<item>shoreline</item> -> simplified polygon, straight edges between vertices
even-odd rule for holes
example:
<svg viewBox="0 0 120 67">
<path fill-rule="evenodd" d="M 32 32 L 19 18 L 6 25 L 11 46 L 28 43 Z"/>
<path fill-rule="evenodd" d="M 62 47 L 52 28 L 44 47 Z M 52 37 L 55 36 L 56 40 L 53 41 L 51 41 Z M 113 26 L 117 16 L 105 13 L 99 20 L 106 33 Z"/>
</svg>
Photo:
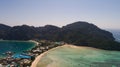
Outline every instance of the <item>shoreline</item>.
<svg viewBox="0 0 120 67">
<path fill-rule="evenodd" d="M 28 42 L 31 42 L 35 43 L 36 46 L 40 45 L 38 44 L 40 43 L 34 40 L 28 40 Z"/>
<path fill-rule="evenodd" d="M 77 46 L 70 44 L 64 44 L 66 45 L 56 47 L 49 50 L 43 53 L 36 57 L 34 61 L 32 62 L 31 67 L 36 67 L 38 62 L 40 61 L 43 56 L 49 52 L 49 51 L 54 50 L 57 48 L 61 47 L 65 47 L 76 48 L 81 48 L 81 49 L 85 46 Z M 101 49 L 92 48 L 92 49 L 99 50 Z M 85 47 L 89 49 L 90 48 L 92 47 Z"/>
<path fill-rule="evenodd" d="M 9 56 L 5 57 L 5 59 L 6 60 L 2 59 L 0 61 L 4 61 L 6 62 L 0 62 L 0 64 L 6 65 L 6 66 L 10 64 L 11 63 L 6 63 L 9 61 L 13 62 L 12 61 L 14 60 L 16 64 L 18 64 L 24 66 L 30 66 L 34 64 L 35 65 L 37 65 L 37 63 L 35 63 L 40 61 L 39 60 L 39 54 L 42 58 L 42 55 L 46 54 L 49 50 L 54 49 L 62 45 L 64 45 L 64 41 L 62 44 L 61 42 L 58 44 L 55 43 L 57 42 L 46 41 L 48 40 L 42 41 L 31 40 L 23 41 L 19 41 L 14 40 L 11 41 L 17 42 L 31 42 L 33 45 L 34 46 L 28 49 L 24 51 L 26 52 L 22 54 L 26 55 L 25 56 L 25 57 L 17 59 L 16 59 L 12 57 L 16 55 L 14 54 L 15 55 L 11 55 L 10 54 L 10 59 L 12 59 L 12 60 L 6 59 L 9 58 Z M 0 41 L 10 41 L 12 40 L 1 40 Z M 24 58 L 27 56 L 31 56 L 31 58 L 27 57 L 28 58 Z M 37 59 L 35 58 L 38 58 L 38 60 L 35 62 L 33 62 Z M 28 62 L 25 62 L 26 59 Z M 34 67 L 36 66 L 32 66 Z M 24 64 L 21 64 L 22 63 Z"/>
<path fill-rule="evenodd" d="M 34 61 L 32 63 L 30 67 L 36 67 L 38 62 L 39 62 L 42 57 L 49 52 L 49 51 L 54 50 L 57 48 L 66 46 L 69 47 L 73 47 L 71 48 L 75 47 L 73 48 L 79 48 L 79 47 L 69 44 L 64 44 L 66 45 L 56 47 L 49 50 L 43 53 L 36 57 Z"/>
<path fill-rule="evenodd" d="M 35 44 L 31 47 L 25 50 L 25 51 L 30 50 L 39 44 L 37 41 L 31 40 L 26 41 L 28 40 L 24 41 L 26 40 L 23 41 L 19 40 L 0 40 L 0 42 L 16 42 L 14 43 L 19 42 L 26 42 L 33 43 Z M 1 56 L 0 55 L 0 59 L 5 57 Z"/>
<path fill-rule="evenodd" d="M 42 57 L 50 51 L 60 47 L 67 46 L 68 46 L 68 44 L 64 44 L 66 45 L 56 47 L 49 50 L 43 53 L 36 57 L 34 61 L 32 62 L 31 67 L 36 67 L 38 62 L 39 62 Z"/>
<path fill-rule="evenodd" d="M 37 65 L 37 64 L 42 57 L 43 56 L 49 51 L 47 51 L 43 53 L 36 57 L 35 59 L 32 63 L 30 67 L 36 67 Z"/>
</svg>

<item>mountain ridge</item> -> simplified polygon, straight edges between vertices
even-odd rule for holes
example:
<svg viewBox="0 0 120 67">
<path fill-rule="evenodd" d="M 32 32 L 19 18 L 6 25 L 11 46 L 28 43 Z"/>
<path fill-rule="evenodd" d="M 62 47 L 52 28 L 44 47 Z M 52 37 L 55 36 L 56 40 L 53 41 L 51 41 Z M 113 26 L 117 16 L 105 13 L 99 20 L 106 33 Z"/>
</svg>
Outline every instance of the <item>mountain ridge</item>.
<svg viewBox="0 0 120 67">
<path fill-rule="evenodd" d="M 75 22 L 62 27 L 62 28 L 52 25 L 48 25 L 41 27 L 28 26 L 28 25 L 15 26 L 11 27 L 3 24 L 0 24 L 0 33 L 3 33 L 1 34 L 0 35 L 0 39 L 9 40 L 26 40 L 37 39 L 41 39 L 55 41 L 62 41 L 73 44 L 79 46 L 88 46 L 102 49 L 111 50 L 120 50 L 120 43 L 115 41 L 115 37 L 114 39 L 113 34 L 108 31 L 101 29 L 95 25 L 87 22 L 81 21 L 77 21 L 79 22 Z"/>
</svg>

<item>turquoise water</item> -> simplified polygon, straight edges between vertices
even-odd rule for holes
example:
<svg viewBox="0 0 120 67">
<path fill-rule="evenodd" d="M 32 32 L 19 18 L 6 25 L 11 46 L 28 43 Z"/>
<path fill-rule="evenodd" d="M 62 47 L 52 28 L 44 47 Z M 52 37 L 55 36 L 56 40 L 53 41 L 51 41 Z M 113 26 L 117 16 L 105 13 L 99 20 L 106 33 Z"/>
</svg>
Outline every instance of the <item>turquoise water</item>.
<svg viewBox="0 0 120 67">
<path fill-rule="evenodd" d="M 0 57 L 6 56 L 2 53 L 8 52 L 6 51 L 11 51 L 16 53 L 17 54 L 22 53 L 22 52 L 30 49 L 34 47 L 35 45 L 36 44 L 32 42 L 22 41 L 0 41 Z"/>
<path fill-rule="evenodd" d="M 118 67 L 120 67 L 120 52 L 118 51 L 109 51 L 97 49 L 89 47 L 76 47 L 78 48 L 74 47 L 67 46 L 63 46 L 49 51 L 43 56 L 39 62 L 38 61 L 37 67 L 117 67 L 117 65 L 119 65 Z"/>
</svg>

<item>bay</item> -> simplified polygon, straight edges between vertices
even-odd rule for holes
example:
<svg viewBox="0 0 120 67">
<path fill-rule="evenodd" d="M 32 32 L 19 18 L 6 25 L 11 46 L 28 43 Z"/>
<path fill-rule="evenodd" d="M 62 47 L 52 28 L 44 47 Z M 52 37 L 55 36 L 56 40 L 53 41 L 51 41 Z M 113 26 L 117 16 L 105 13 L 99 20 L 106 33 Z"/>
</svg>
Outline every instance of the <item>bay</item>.
<svg viewBox="0 0 120 67">
<path fill-rule="evenodd" d="M 37 65 L 37 67 L 118 67 L 116 66 L 120 65 L 120 52 L 118 51 L 109 51 L 105 50 L 97 49 L 90 47 L 82 47 L 82 46 L 80 47 L 68 45 L 64 45 L 66 46 L 59 47 L 49 51 L 45 54 L 42 57 L 39 61 Z"/>
<path fill-rule="evenodd" d="M 0 43 L 0 57 L 5 57 L 4 53 L 10 51 L 15 52 L 15 54 L 19 54 L 23 52 L 24 51 L 29 50 L 35 46 L 35 43 L 27 41 L 15 41 L 5 40 L 1 40 Z"/>
</svg>

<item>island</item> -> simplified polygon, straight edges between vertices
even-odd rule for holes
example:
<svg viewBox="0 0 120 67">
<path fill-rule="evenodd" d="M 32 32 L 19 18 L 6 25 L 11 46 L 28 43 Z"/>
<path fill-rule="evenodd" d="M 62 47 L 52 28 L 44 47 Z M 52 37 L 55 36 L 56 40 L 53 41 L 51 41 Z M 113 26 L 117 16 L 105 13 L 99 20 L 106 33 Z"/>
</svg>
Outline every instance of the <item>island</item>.
<svg viewBox="0 0 120 67">
<path fill-rule="evenodd" d="M 56 42 L 64 41 L 64 42 L 72 44 L 79 46 L 86 46 L 93 47 L 101 49 L 110 50 L 118 50 L 119 52 L 120 48 L 120 43 L 115 41 L 115 37 L 114 39 L 113 34 L 108 31 L 101 29 L 95 25 L 94 24 L 83 21 L 78 21 L 73 23 L 72 23 L 62 27 L 61 28 L 56 26 L 51 25 L 47 25 L 42 27 L 37 27 L 25 25 L 18 26 L 14 26 L 12 27 L 4 24 L 0 24 L 0 39 L 7 40 L 32 40 L 36 39 L 41 40 L 48 40 Z"/>
<path fill-rule="evenodd" d="M 32 63 L 35 59 L 36 57 L 45 52 L 49 50 L 50 49 L 67 44 L 71 44 L 77 46 L 83 46 L 96 48 L 105 50 L 116 51 L 120 51 L 120 43 L 114 40 L 116 39 L 112 36 L 114 35 L 108 31 L 101 29 L 95 25 L 94 24 L 83 21 L 77 21 L 79 22 L 75 22 L 62 27 L 61 28 L 56 26 L 51 25 L 47 25 L 43 27 L 37 27 L 25 25 L 18 26 L 14 26 L 12 27 L 4 24 L 0 24 L 0 39 L 3 40 L 14 40 L 27 41 L 31 41 L 36 43 L 36 46 L 30 50 L 28 51 L 24 51 L 20 56 L 22 57 L 18 57 L 14 58 L 13 55 L 15 53 L 11 52 L 6 52 L 7 57 L 0 59 L 0 64 L 2 64 L 4 66 L 9 65 L 15 67 L 18 65 L 18 66 L 23 67 L 30 67 Z"/>
</svg>

